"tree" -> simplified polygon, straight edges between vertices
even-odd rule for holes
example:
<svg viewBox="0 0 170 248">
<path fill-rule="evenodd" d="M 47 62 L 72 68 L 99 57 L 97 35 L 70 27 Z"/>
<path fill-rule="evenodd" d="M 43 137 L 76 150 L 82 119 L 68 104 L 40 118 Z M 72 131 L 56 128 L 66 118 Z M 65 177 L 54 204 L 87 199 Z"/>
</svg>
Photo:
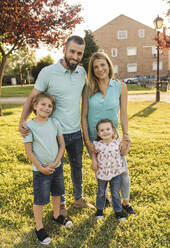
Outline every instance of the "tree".
<svg viewBox="0 0 170 248">
<path fill-rule="evenodd" d="M 33 66 L 32 71 L 32 75 L 34 78 L 35 81 L 37 77 L 42 68 L 49 65 L 54 63 L 54 61 L 49 54 L 48 56 L 44 57 L 38 62 L 36 66 Z"/>
<path fill-rule="evenodd" d="M 94 40 L 94 38 L 92 33 L 93 32 L 89 30 L 85 30 L 85 37 L 84 37 L 86 45 L 85 48 L 84 55 L 82 61 L 83 66 L 85 69 L 87 73 L 88 71 L 88 65 L 89 59 L 92 54 L 92 53 L 97 52 L 99 48 L 96 44 Z"/>
<path fill-rule="evenodd" d="M 3 1 L 0 1 L 1 18 L 0 21 L 0 51 L 2 55 L 2 60 L 0 66 L 0 97 L 1 95 L 1 91 L 2 79 L 5 67 L 6 62 L 9 55 L 16 49 L 27 47 L 38 48 L 40 43 L 41 42 L 45 44 L 50 45 L 57 47 L 61 46 L 65 41 L 65 40 L 72 32 L 76 25 L 82 21 L 82 16 L 81 18 L 79 14 L 81 9 L 81 5 L 69 5 L 63 0 L 7 0 Z M 1 116 L 1 110 L 0 113 Z"/>
<path fill-rule="evenodd" d="M 26 48 L 21 48 L 17 50 L 14 50 L 12 54 L 10 55 L 6 64 L 6 67 L 5 72 L 8 74 L 12 74 L 16 76 L 19 80 L 21 83 L 24 79 L 28 79 L 29 84 L 30 83 L 29 81 L 30 77 L 29 73 L 33 66 L 35 66 L 37 62 L 36 59 L 35 54 L 32 50 L 31 54 Z"/>
</svg>

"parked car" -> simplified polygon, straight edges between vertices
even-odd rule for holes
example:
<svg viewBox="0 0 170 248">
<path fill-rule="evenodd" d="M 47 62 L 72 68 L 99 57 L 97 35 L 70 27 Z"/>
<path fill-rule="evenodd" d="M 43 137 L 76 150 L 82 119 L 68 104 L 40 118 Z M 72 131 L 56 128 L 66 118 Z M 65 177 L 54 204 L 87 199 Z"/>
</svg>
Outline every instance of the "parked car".
<svg viewBox="0 0 170 248">
<path fill-rule="evenodd" d="M 129 78 L 125 78 L 123 81 L 128 84 L 139 84 L 139 83 L 144 81 L 146 78 L 146 76 L 144 75 L 133 75 L 133 76 Z"/>
<path fill-rule="evenodd" d="M 160 81 L 166 81 L 170 82 L 170 74 L 168 74 L 168 75 L 160 77 Z"/>
<path fill-rule="evenodd" d="M 126 78 L 123 80 L 124 83 L 129 84 L 137 84 L 138 82 L 138 81 L 137 77 L 133 76 L 132 77 Z"/>
</svg>

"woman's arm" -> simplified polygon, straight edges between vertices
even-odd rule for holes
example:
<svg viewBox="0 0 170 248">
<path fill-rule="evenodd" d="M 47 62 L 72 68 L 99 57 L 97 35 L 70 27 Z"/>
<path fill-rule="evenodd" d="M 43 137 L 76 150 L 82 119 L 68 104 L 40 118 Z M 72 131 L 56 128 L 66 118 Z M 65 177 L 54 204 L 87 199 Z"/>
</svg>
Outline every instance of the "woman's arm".
<svg viewBox="0 0 170 248">
<path fill-rule="evenodd" d="M 128 153 L 130 142 L 131 144 L 131 140 L 128 133 L 128 119 L 127 108 L 128 96 L 127 87 L 125 83 L 121 82 L 121 89 L 120 106 L 120 117 L 122 132 L 122 136 L 123 134 L 122 140 L 120 145 L 120 149 L 121 155 L 126 155 L 127 151 Z"/>
<path fill-rule="evenodd" d="M 40 164 L 38 160 L 32 150 L 32 143 L 30 142 L 26 142 L 28 143 L 24 143 L 25 149 L 26 154 L 29 159 L 36 167 L 40 172 L 46 175 L 48 175 L 54 172 L 54 169 L 47 166 L 48 167 L 44 167 L 41 165 Z"/>
<path fill-rule="evenodd" d="M 90 141 L 88 131 L 88 125 L 87 121 L 88 111 L 88 98 L 87 91 L 86 87 L 84 87 L 82 95 L 82 101 L 81 116 L 81 120 L 83 132 L 83 135 L 85 143 L 86 144 L 88 148 L 91 153 L 95 153 L 95 150 L 92 142 Z"/>
</svg>

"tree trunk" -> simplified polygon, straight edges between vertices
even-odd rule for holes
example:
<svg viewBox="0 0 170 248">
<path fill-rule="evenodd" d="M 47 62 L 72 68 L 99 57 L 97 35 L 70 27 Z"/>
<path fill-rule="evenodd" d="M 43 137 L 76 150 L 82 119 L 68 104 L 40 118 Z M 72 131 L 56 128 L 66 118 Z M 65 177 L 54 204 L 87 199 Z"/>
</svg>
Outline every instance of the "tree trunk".
<svg viewBox="0 0 170 248">
<path fill-rule="evenodd" d="M 6 63 L 7 61 L 8 56 L 6 55 L 2 55 L 2 61 L 0 65 L 0 98 L 2 93 L 1 92 L 1 90 L 3 77 Z M 0 103 L 0 116 L 2 116 L 2 106 Z"/>
</svg>

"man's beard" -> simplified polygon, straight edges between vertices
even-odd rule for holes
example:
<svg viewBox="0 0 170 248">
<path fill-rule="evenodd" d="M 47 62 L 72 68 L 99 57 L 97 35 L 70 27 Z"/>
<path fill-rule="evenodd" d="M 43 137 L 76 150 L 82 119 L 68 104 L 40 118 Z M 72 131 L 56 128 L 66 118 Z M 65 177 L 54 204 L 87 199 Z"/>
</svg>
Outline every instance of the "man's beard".
<svg viewBox="0 0 170 248">
<path fill-rule="evenodd" d="M 79 63 L 78 60 L 76 64 L 72 64 L 69 62 L 69 58 L 68 60 L 65 54 L 64 59 L 66 63 L 66 64 L 71 71 L 74 71 Z"/>
</svg>

